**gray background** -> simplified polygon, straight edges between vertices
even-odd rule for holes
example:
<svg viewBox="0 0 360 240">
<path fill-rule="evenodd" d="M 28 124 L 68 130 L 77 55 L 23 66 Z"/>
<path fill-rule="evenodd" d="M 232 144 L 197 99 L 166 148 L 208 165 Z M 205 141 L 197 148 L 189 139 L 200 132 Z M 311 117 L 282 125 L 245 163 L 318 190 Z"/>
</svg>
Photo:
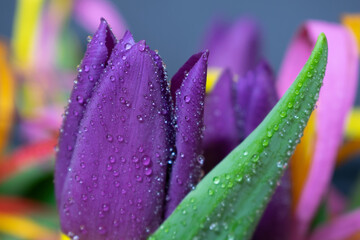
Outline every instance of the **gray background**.
<svg viewBox="0 0 360 240">
<path fill-rule="evenodd" d="M 245 1 L 237 0 L 200 0 L 136 0 L 130 1 L 112 0 L 126 20 L 136 40 L 145 39 L 153 49 L 158 49 L 168 67 L 169 75 L 173 74 L 189 56 L 200 49 L 203 36 L 213 18 L 221 16 L 231 21 L 240 16 L 248 15 L 257 19 L 263 31 L 263 46 L 264 54 L 277 72 L 286 48 L 292 36 L 300 24 L 308 19 L 319 19 L 329 21 L 338 22 L 342 13 L 360 12 L 360 0 L 312 0 L 304 0 L 300 1 L 282 0 Z M 0 36 L 11 36 L 13 14 L 16 0 L 0 0 Z"/>
</svg>

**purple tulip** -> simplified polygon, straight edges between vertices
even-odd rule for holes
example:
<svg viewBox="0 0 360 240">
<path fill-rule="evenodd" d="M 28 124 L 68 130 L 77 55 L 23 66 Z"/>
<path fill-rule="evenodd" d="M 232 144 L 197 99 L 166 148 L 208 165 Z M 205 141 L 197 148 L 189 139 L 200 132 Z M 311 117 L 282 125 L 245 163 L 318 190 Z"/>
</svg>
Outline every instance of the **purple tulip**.
<svg viewBox="0 0 360 240">
<path fill-rule="evenodd" d="M 227 24 L 222 21 L 215 21 L 207 35 L 204 46 L 212 52 L 209 58 L 209 66 L 216 69 L 228 69 L 223 71 L 212 91 L 206 97 L 204 120 L 205 124 L 204 140 L 203 143 L 205 159 L 204 170 L 208 172 L 239 144 L 261 121 L 269 111 L 276 101 L 276 93 L 273 81 L 272 73 L 266 63 L 261 63 L 258 67 L 260 54 L 260 31 L 256 21 L 250 18 L 241 18 L 232 25 Z M 258 104 L 263 104 L 262 109 L 256 109 Z M 262 103 L 258 103 L 257 100 L 264 100 L 270 100 Z M 235 77 L 240 79 L 235 84 Z"/>
<path fill-rule="evenodd" d="M 175 110 L 177 119 L 176 138 L 177 156 L 172 171 L 170 182 L 166 217 L 170 215 L 171 213 L 191 189 L 200 181 L 201 169 L 203 163 L 202 148 L 203 117 L 204 109 L 205 86 L 207 66 L 204 62 L 207 62 L 208 52 L 193 55 L 174 76 L 172 80 L 171 92 L 174 100 L 176 100 Z"/>
<path fill-rule="evenodd" d="M 144 239 L 158 227 L 200 178 L 200 161 L 203 120 L 203 106 L 205 91 L 207 62 L 208 52 L 199 53 L 191 57 L 172 79 L 171 92 L 167 80 L 163 62 L 157 53 L 151 50 L 143 40 L 136 44 L 128 31 L 117 44 L 106 22 L 102 20 L 99 28 L 90 42 L 81 65 L 74 89 L 71 95 L 61 133 L 57 155 L 55 184 L 62 231 L 70 237 L 78 236 L 82 239 Z M 171 171 L 169 163 L 173 166 Z"/>
<path fill-rule="evenodd" d="M 207 173 L 228 154 L 258 126 L 275 104 L 277 100 L 274 77 L 268 64 L 262 60 L 254 70 L 250 71 L 242 78 L 236 80 L 229 70 L 225 70 L 219 78 L 213 90 L 206 96 L 205 103 L 205 112 L 204 116 L 205 128 L 203 144 L 205 153 L 205 163 L 204 168 Z"/>
</svg>

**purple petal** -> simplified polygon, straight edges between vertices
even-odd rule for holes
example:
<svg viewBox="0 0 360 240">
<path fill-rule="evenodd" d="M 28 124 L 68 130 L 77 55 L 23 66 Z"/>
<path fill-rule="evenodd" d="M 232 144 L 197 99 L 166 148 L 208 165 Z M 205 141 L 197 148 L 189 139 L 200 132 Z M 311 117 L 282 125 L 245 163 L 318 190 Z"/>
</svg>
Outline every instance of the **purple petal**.
<svg viewBox="0 0 360 240">
<path fill-rule="evenodd" d="M 234 73 L 238 74 L 239 76 L 243 76 L 247 71 L 255 67 L 259 59 L 260 51 L 259 53 L 260 37 L 259 28 L 254 20 L 247 18 L 241 18 L 232 26 L 227 28 L 222 24 L 217 24 L 214 26 L 214 30 L 210 31 L 208 44 L 206 47 L 210 50 L 211 54 L 209 58 L 209 66 L 213 67 L 228 68 Z"/>
<path fill-rule="evenodd" d="M 172 169 L 168 196 L 169 200 L 167 204 L 166 217 L 169 216 L 176 207 L 186 195 L 198 182 L 200 177 L 203 158 L 202 153 L 202 140 L 204 105 L 207 66 L 208 52 L 205 52 L 193 55 L 177 73 L 172 80 L 172 94 L 175 86 L 180 85 L 176 92 L 176 113 L 177 121 L 176 138 L 177 156 Z"/>
<path fill-rule="evenodd" d="M 82 239 L 144 239 L 160 225 L 164 213 L 165 189 L 167 162 L 171 155 L 170 149 L 174 144 L 174 132 L 172 127 L 170 94 L 160 57 L 148 48 L 143 40 L 133 46 L 125 45 L 121 42 L 116 46 L 106 69 L 93 93 L 80 126 L 78 137 L 62 196 L 60 210 L 60 215 L 63 232 L 79 236 Z M 118 50 L 124 48 L 124 53 Z"/>
<path fill-rule="evenodd" d="M 200 58 L 203 54 L 204 53 L 200 52 L 196 54 L 195 54 L 188 59 L 184 64 L 175 74 L 171 80 L 171 91 L 172 99 L 176 100 L 176 92 L 181 86 L 187 74 L 189 74 L 189 72 L 199 60 Z"/>
<path fill-rule="evenodd" d="M 55 187 L 56 198 L 59 203 L 61 195 L 63 191 L 63 185 L 65 181 L 75 145 L 79 125 L 87 105 L 87 101 L 92 95 L 92 89 L 98 81 L 105 67 L 106 63 L 115 44 L 116 40 L 111 31 L 106 21 L 102 19 L 99 28 L 91 41 L 88 45 L 84 58 L 79 69 L 79 73 L 77 77 L 76 83 L 70 97 L 70 102 L 65 112 L 65 117 L 60 134 L 58 150 L 56 158 Z"/>
<path fill-rule="evenodd" d="M 291 192 L 290 175 L 287 170 L 281 180 L 281 184 L 278 186 L 259 223 L 252 239 L 255 240 L 261 240 L 265 239 L 270 240 L 284 240 L 288 239 L 290 235 L 291 221 Z"/>
<path fill-rule="evenodd" d="M 203 144 L 205 160 L 204 167 L 205 172 L 209 171 L 229 153 L 240 143 L 240 139 L 236 125 L 236 117 L 234 109 L 234 85 L 233 76 L 229 70 L 225 70 L 220 77 L 213 90 L 213 91 L 208 94 L 205 99 L 204 120 L 205 127 Z"/>
<path fill-rule="evenodd" d="M 275 86 L 275 80 L 270 67 L 264 60 L 252 71 L 248 72 L 246 76 L 238 81 L 237 86 L 237 96 L 236 107 L 238 114 L 239 133 L 245 134 L 241 136 L 242 140 L 250 134 L 262 121 L 276 103 L 278 99 Z"/>
</svg>

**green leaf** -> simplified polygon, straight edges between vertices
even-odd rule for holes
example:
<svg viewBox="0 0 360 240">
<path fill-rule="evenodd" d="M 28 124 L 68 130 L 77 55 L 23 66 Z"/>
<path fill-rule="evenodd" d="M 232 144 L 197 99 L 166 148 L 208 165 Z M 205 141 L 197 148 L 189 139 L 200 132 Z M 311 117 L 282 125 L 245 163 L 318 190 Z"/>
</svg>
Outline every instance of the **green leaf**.
<svg viewBox="0 0 360 240">
<path fill-rule="evenodd" d="M 308 120 L 318 98 L 324 75 L 327 61 L 327 41 L 324 34 L 320 34 L 313 51 L 307 62 L 292 85 L 260 125 L 235 149 L 202 180 L 195 189 L 188 194 L 171 215 L 149 239 L 246 239 L 250 238 L 287 165 L 289 159 L 299 141 Z"/>
</svg>

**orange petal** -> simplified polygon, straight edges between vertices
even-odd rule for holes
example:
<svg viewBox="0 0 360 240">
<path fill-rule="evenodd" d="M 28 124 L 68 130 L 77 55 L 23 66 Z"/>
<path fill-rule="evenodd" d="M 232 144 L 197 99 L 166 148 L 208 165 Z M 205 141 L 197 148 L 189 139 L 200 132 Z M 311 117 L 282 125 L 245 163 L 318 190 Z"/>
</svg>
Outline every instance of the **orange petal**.
<svg viewBox="0 0 360 240">
<path fill-rule="evenodd" d="M 359 52 L 360 54 L 360 14 L 346 14 L 342 16 L 341 21 L 344 25 L 348 27 L 353 33 L 356 39 L 358 47 Z"/>
<path fill-rule="evenodd" d="M 0 102 L 0 155 L 6 145 L 10 131 L 12 126 L 14 111 L 14 105 L 15 107 L 14 101 L 15 83 L 14 78 L 10 69 L 10 65 L 8 64 L 6 47 L 4 43 L 0 42 Z"/>
<path fill-rule="evenodd" d="M 353 139 L 349 141 L 348 141 L 342 145 L 338 153 L 337 160 L 337 165 L 339 165 L 343 163 L 347 160 L 356 155 L 360 154 L 360 139 Z"/>
<path fill-rule="evenodd" d="M 301 139 L 301 143 L 297 147 L 290 162 L 291 175 L 292 189 L 292 202 L 293 200 L 292 206 L 293 212 L 297 205 L 307 178 L 312 161 L 316 140 L 316 109 L 311 115 L 308 123 L 304 131 L 304 135 Z"/>
</svg>

